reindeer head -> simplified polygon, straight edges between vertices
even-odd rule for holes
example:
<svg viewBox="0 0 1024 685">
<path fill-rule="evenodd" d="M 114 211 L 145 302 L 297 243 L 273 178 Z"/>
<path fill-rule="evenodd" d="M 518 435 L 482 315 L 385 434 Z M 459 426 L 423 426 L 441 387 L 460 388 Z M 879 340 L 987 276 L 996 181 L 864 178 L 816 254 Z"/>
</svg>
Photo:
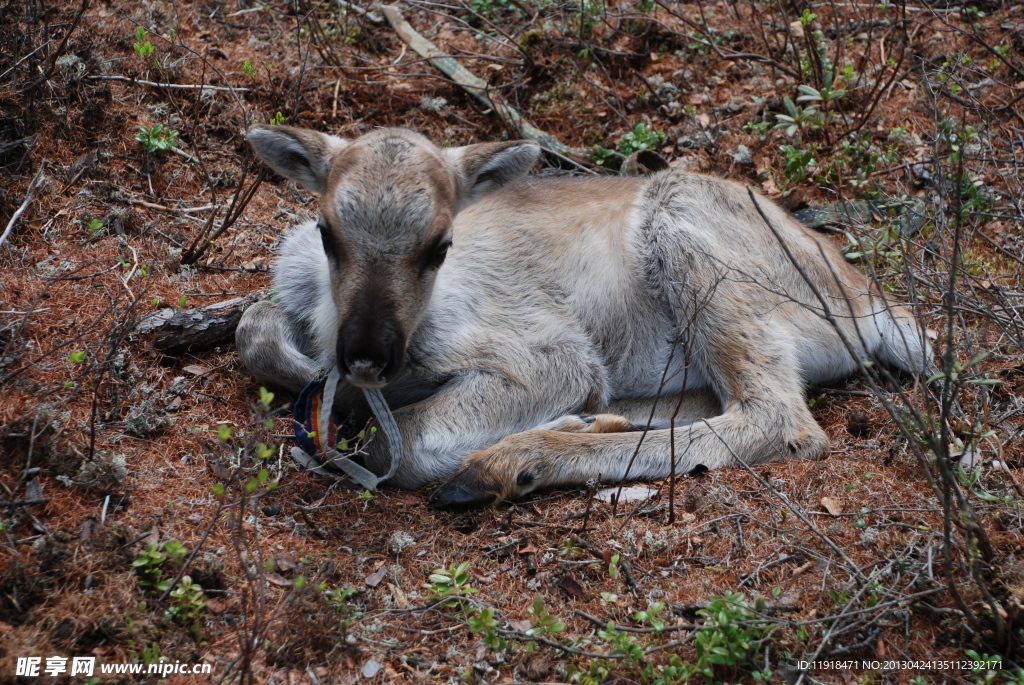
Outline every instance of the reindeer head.
<svg viewBox="0 0 1024 685">
<path fill-rule="evenodd" d="M 253 125 L 247 135 L 258 155 L 277 173 L 321 195 L 318 226 L 331 273 L 332 293 L 340 324 L 336 352 L 337 366 L 348 382 L 363 388 L 380 388 L 393 380 L 403 367 L 409 339 L 423 319 L 437 275 L 452 244 L 453 217 L 461 209 L 495 189 L 519 178 L 533 166 L 540 152 L 537 144 L 525 141 L 479 144 L 456 148 L 439 148 L 420 135 L 404 129 L 380 129 L 350 141 L 296 127 Z"/>
</svg>

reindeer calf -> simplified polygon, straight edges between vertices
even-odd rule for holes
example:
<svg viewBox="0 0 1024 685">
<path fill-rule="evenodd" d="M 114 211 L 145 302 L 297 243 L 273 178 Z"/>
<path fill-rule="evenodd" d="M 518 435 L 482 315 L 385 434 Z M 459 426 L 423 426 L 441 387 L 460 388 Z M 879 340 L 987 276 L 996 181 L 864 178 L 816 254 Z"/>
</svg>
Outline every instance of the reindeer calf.
<svg viewBox="0 0 1024 685">
<path fill-rule="evenodd" d="M 540 154 L 536 143 L 517 141 L 441 149 L 407 129 L 380 129 L 351 141 L 298 128 L 260 125 L 249 128 L 249 141 L 271 169 L 321 195 L 318 220 L 299 225 L 282 240 L 273 272 L 278 301 L 258 303 L 245 312 L 236 335 L 241 360 L 262 381 L 296 392 L 335 363 L 344 377 L 334 404 L 359 422 L 370 418 L 359 388 L 383 388 L 404 440 L 404 462 L 391 484 L 410 490 L 446 478 L 430 499 L 438 506 L 456 508 L 487 504 L 549 486 L 655 478 L 692 470 L 789 458 L 820 458 L 830 445 L 804 403 L 803 388 L 851 374 L 869 358 L 915 374 L 931 367 L 931 352 L 909 311 L 887 303 L 868 279 L 850 266 L 827 240 L 804 227 L 779 208 L 734 182 L 673 170 L 642 178 L 523 178 Z M 383 474 L 391 457 L 382 436 L 369 444 L 366 467 Z"/>
</svg>

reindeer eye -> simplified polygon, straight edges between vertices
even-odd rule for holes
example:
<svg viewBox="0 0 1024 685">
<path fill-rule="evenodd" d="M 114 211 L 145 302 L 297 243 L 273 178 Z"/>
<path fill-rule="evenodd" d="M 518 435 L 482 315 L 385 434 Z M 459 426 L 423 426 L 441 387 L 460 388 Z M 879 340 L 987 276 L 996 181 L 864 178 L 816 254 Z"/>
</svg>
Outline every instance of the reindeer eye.
<svg viewBox="0 0 1024 685">
<path fill-rule="evenodd" d="M 437 268 L 442 265 L 452 244 L 451 240 L 446 240 L 439 244 L 435 249 L 431 256 L 430 263 L 432 267 Z"/>
</svg>

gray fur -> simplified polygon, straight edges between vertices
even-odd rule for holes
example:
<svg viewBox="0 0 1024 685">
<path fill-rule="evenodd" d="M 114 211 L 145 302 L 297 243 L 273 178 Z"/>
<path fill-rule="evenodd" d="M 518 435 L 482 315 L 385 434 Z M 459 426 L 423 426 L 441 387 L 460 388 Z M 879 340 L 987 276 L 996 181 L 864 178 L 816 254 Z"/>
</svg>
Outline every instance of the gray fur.
<svg viewBox="0 0 1024 685">
<path fill-rule="evenodd" d="M 818 458 L 828 450 L 828 439 L 808 411 L 801 391 L 809 381 L 825 382 L 854 372 L 861 361 L 873 358 L 917 374 L 931 367 L 931 350 L 909 312 L 890 303 L 827 242 L 763 198 L 756 201 L 778 235 L 767 226 L 744 187 L 729 181 L 672 170 L 643 179 L 515 179 L 528 169 L 537 152 L 532 144 L 483 145 L 441 152 L 416 134 L 390 129 L 357 139 L 336 156 L 321 205 L 345 257 L 338 264 L 326 258 L 315 223 L 302 224 L 282 241 L 274 271 L 280 300 L 247 311 L 237 337 L 242 360 L 260 379 L 295 390 L 334 360 L 339 335 L 367 286 L 405 334 L 403 368 L 384 388 L 405 442 L 404 464 L 393 483 L 407 489 L 448 478 L 433 496 L 442 507 L 480 504 L 547 486 L 666 476 L 672 470 L 669 425 L 675 424 L 676 472 L 728 466 L 737 456 L 750 463 L 793 457 Z M 416 266 L 423 247 L 449 234 L 454 242 L 440 270 Z M 379 473 L 387 469 L 388 446 L 380 439 L 369 446 L 368 465 Z M 348 385 L 335 400 L 357 415 L 366 415 L 357 391 Z M 633 427 L 646 423 L 653 407 L 656 415 L 643 441 Z M 800 268 L 796 269 L 779 243 L 783 240 Z M 580 421 L 580 413 L 599 415 L 596 421 Z M 355 375 L 352 382 L 371 383 L 372 377 Z M 636 462 L 625 470 L 639 444 Z"/>
</svg>

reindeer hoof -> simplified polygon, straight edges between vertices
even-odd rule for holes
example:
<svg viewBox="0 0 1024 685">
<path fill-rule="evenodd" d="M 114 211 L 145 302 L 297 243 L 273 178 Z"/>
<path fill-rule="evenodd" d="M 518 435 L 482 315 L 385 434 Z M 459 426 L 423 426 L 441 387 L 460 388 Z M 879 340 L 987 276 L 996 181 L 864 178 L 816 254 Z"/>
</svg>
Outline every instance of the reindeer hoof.
<svg viewBox="0 0 1024 685">
<path fill-rule="evenodd" d="M 431 495 L 429 499 L 430 506 L 440 509 L 458 511 L 487 506 L 496 502 L 498 498 L 498 493 L 485 489 L 467 485 L 452 481 L 444 484 L 437 488 Z"/>
</svg>

